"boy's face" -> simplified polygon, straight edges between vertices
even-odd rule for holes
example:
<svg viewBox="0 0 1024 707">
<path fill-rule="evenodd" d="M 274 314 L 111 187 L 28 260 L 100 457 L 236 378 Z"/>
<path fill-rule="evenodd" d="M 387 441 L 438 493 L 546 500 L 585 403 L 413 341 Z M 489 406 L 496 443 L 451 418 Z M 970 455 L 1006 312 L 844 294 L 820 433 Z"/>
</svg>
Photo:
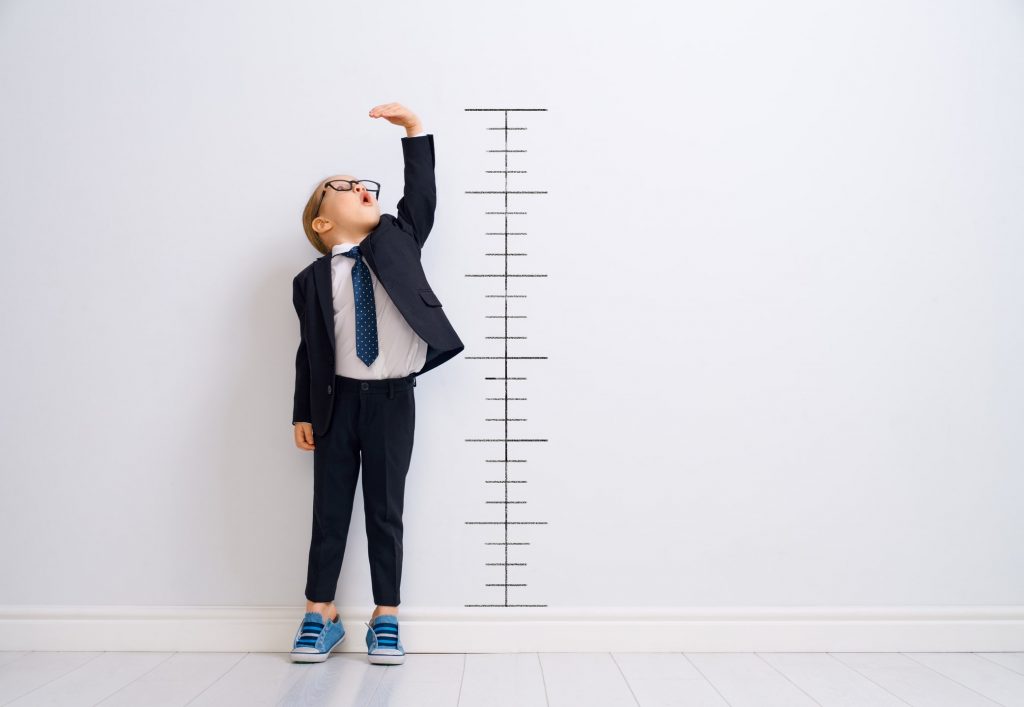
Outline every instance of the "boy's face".
<svg viewBox="0 0 1024 707">
<path fill-rule="evenodd" d="M 379 204 L 373 194 L 361 184 L 354 184 L 351 190 L 341 191 L 328 187 L 321 203 L 317 217 L 314 221 L 314 227 L 319 219 L 330 221 L 331 228 L 322 234 L 325 240 L 333 241 L 332 245 L 341 242 L 342 237 L 354 235 L 365 235 L 380 223 L 380 211 Z M 345 179 L 355 181 L 357 177 L 350 175 L 336 175 L 325 181 L 325 183 L 334 179 Z"/>
</svg>

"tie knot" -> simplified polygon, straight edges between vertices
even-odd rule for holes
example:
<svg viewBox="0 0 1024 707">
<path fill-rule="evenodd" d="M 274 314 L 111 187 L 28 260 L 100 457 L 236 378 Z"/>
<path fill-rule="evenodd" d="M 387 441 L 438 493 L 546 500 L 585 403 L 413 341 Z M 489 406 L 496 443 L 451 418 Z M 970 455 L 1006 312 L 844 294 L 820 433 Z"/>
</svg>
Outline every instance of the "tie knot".
<svg viewBox="0 0 1024 707">
<path fill-rule="evenodd" d="M 348 251 L 341 254 L 356 259 L 360 257 L 360 253 L 359 246 L 355 245 Z"/>
</svg>

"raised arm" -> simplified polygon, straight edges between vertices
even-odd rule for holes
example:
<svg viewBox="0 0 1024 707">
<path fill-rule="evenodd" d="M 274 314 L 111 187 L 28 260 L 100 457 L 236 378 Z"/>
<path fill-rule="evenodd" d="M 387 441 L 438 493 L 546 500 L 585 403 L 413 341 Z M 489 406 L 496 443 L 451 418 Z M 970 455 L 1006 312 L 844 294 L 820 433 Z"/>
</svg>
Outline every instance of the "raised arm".
<svg viewBox="0 0 1024 707">
<path fill-rule="evenodd" d="M 432 134 L 423 134 L 421 121 L 411 110 L 399 103 L 386 103 L 374 107 L 368 112 L 371 118 L 384 118 L 390 123 L 404 127 L 407 134 L 402 140 L 404 167 L 404 178 L 403 195 L 397 206 L 397 217 L 400 227 L 414 237 L 421 249 L 432 228 L 436 203 L 435 166 L 433 138 Z"/>
<path fill-rule="evenodd" d="M 403 196 L 397 204 L 398 220 L 408 225 L 418 244 L 422 248 L 432 228 L 436 206 L 435 160 L 434 155 L 433 135 L 427 134 L 416 137 L 402 137 L 402 143 L 404 166 L 404 179 Z"/>
</svg>

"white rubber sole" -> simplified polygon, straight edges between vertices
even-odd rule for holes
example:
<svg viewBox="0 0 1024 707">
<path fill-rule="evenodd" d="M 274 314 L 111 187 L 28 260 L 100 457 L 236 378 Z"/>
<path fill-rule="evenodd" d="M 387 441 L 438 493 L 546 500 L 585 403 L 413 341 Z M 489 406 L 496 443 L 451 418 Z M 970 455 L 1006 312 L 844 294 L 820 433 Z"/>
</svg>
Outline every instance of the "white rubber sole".
<svg viewBox="0 0 1024 707">
<path fill-rule="evenodd" d="M 371 654 L 367 653 L 367 657 L 369 662 L 373 664 L 392 665 L 396 665 L 403 664 L 405 660 L 405 655 Z"/>
</svg>

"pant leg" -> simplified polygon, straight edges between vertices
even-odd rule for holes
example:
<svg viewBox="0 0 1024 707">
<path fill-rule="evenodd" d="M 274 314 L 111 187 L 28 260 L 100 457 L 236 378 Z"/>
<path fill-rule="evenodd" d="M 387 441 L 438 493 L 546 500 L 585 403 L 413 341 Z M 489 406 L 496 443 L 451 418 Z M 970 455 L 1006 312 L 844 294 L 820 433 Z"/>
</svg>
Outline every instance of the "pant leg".
<svg viewBox="0 0 1024 707">
<path fill-rule="evenodd" d="M 329 602 L 334 600 L 347 541 L 360 465 L 358 420 L 361 400 L 357 391 L 335 390 L 331 425 L 323 435 L 314 437 L 314 495 L 312 528 L 305 593 L 306 599 L 316 602 Z"/>
<path fill-rule="evenodd" d="M 403 553 L 403 520 L 405 481 L 410 465 L 415 431 L 415 406 L 414 387 L 403 390 L 395 390 L 391 399 L 385 390 L 364 393 L 359 429 L 362 442 L 363 464 L 363 493 L 372 589 L 375 605 L 399 606 Z"/>
</svg>

